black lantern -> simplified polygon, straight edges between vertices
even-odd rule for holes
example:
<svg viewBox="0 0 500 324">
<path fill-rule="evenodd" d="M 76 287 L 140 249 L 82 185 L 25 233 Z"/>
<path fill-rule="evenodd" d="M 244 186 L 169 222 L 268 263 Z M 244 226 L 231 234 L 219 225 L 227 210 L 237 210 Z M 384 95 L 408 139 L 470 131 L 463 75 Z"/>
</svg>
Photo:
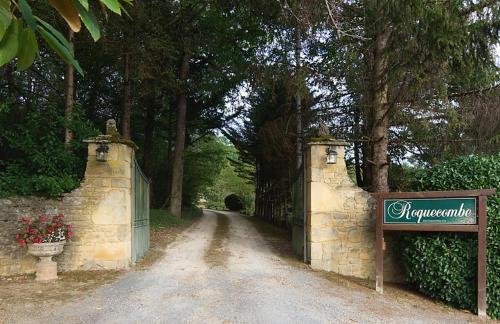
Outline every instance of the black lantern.
<svg viewBox="0 0 500 324">
<path fill-rule="evenodd" d="M 100 162 L 106 162 L 108 157 L 109 147 L 104 143 L 100 143 L 99 147 L 96 150 L 96 160 Z"/>
<path fill-rule="evenodd" d="M 327 160 L 327 164 L 336 164 L 337 162 L 337 158 L 338 154 L 336 150 L 335 150 L 333 146 L 328 146 L 327 150 L 326 148 Z"/>
</svg>

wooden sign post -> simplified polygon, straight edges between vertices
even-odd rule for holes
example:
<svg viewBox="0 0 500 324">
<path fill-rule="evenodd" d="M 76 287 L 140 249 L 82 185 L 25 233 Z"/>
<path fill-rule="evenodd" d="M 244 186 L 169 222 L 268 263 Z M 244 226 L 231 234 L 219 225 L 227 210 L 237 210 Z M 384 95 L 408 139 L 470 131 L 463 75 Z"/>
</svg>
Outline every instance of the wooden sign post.
<svg viewBox="0 0 500 324">
<path fill-rule="evenodd" d="M 495 193 L 495 189 L 487 189 L 483 190 L 447 191 L 423 192 L 409 192 L 377 193 L 373 195 L 377 199 L 376 218 L 376 291 L 383 294 L 383 265 L 385 244 L 384 239 L 384 231 L 418 231 L 451 232 L 478 232 L 478 265 L 477 271 L 478 289 L 477 294 L 478 316 L 486 317 L 487 301 L 486 293 L 487 279 L 486 273 L 487 261 L 487 213 L 486 209 L 487 197 Z"/>
</svg>

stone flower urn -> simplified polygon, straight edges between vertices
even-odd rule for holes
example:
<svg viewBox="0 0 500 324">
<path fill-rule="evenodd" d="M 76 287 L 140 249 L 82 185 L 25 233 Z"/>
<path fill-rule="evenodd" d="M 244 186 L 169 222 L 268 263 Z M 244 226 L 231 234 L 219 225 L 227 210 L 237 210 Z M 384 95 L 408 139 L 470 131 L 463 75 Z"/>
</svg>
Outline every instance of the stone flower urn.
<svg viewBox="0 0 500 324">
<path fill-rule="evenodd" d="M 34 243 L 28 245 L 28 253 L 39 258 L 40 260 L 36 266 L 36 281 L 44 281 L 53 280 L 57 279 L 57 262 L 52 261 L 52 257 L 61 254 L 65 245 L 66 241 L 62 240 L 64 241 L 49 243 Z"/>
</svg>

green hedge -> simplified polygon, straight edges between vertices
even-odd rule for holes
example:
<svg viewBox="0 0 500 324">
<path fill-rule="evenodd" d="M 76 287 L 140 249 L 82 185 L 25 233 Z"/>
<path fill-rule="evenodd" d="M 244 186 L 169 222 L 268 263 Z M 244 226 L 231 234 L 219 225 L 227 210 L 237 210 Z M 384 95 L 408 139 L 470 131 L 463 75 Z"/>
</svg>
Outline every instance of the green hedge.
<svg viewBox="0 0 500 324">
<path fill-rule="evenodd" d="M 405 234 L 403 241 L 403 261 L 406 269 L 408 281 L 425 294 L 457 307 L 477 311 L 476 293 L 477 289 L 477 234 L 441 233 L 419 233 L 417 234 Z M 413 187 L 416 191 L 482 189 L 496 188 L 498 192 L 500 188 L 500 154 L 490 156 L 469 156 L 446 162 L 417 174 Z M 488 314 L 493 318 L 500 318 L 500 196 L 497 192 L 496 196 L 489 196 L 488 203 Z"/>
<path fill-rule="evenodd" d="M 78 187 L 85 171 L 87 152 L 86 144 L 82 143 L 82 140 L 91 136 L 95 136 L 97 132 L 89 122 L 85 119 L 81 110 L 76 105 L 71 120 L 66 120 L 62 112 L 64 108 L 56 105 L 48 105 L 43 107 L 21 106 L 10 105 L 6 103 L 0 103 L 0 197 L 37 195 L 44 196 L 57 197 Z M 73 132 L 75 136 L 69 150 L 64 143 L 64 129 L 67 125 Z"/>
</svg>

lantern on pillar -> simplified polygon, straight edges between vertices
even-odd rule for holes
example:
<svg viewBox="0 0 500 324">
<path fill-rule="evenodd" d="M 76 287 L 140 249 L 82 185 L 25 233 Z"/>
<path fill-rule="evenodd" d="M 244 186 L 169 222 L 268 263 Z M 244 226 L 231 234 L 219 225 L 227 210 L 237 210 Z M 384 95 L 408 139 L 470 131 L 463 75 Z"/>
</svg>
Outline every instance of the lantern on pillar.
<svg viewBox="0 0 500 324">
<path fill-rule="evenodd" d="M 337 162 L 337 158 L 338 154 L 334 147 L 330 145 L 331 146 L 328 146 L 326 150 L 327 160 L 326 158 L 327 164 L 336 164 Z"/>
<path fill-rule="evenodd" d="M 108 158 L 109 146 L 104 143 L 100 143 L 99 147 L 96 150 L 96 160 L 100 162 L 106 162 Z"/>
</svg>

